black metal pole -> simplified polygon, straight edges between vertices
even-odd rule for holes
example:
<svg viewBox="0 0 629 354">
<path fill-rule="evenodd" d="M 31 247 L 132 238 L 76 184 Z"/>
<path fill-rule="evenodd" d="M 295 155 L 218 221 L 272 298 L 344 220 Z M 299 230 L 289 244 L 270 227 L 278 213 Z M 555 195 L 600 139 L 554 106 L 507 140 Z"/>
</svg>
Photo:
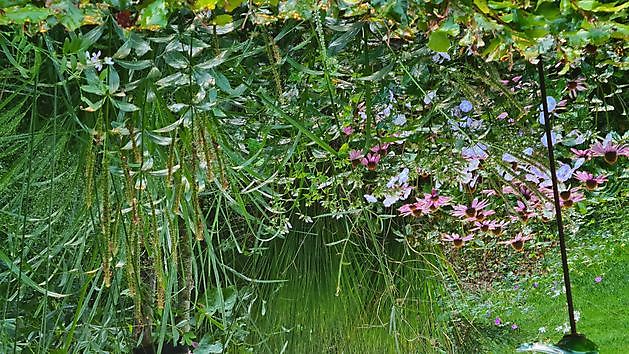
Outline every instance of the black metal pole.
<svg viewBox="0 0 629 354">
<path fill-rule="evenodd" d="M 576 335 L 576 323 L 574 315 L 574 308 L 573 304 L 566 249 L 560 202 L 553 147 L 551 132 L 551 127 L 550 118 L 548 110 L 547 98 L 545 85 L 543 61 L 540 56 L 538 63 L 538 69 L 540 80 L 540 87 L 542 99 L 542 103 L 544 118 L 544 122 L 547 142 L 553 193 L 560 246 L 564 283 L 566 291 L 566 297 L 571 331 L 571 335 Z"/>
</svg>

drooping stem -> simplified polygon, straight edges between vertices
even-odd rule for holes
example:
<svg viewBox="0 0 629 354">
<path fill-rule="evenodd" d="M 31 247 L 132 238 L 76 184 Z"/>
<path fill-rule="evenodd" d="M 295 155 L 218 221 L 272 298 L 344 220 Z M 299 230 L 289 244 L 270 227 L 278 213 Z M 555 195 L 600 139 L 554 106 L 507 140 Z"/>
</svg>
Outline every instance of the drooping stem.
<svg viewBox="0 0 629 354">
<path fill-rule="evenodd" d="M 568 312 L 571 331 L 571 335 L 576 335 L 576 323 L 574 315 L 574 310 L 568 264 L 561 210 L 560 202 L 553 147 L 551 132 L 551 125 L 548 107 L 544 75 L 544 68 L 542 60 L 540 56 L 538 63 L 538 69 L 540 81 L 540 87 L 544 120 L 545 131 L 547 144 L 551 178 L 552 182 L 553 195 L 560 246 L 564 283 L 566 291 L 566 299 L 568 308 Z"/>
</svg>

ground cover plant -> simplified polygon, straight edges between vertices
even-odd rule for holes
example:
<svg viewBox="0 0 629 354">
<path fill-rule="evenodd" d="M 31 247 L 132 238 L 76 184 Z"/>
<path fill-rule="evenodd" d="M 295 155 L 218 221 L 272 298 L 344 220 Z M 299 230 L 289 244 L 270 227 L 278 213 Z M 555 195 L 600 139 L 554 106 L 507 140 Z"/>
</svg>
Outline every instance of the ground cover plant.
<svg viewBox="0 0 629 354">
<path fill-rule="evenodd" d="M 627 4 L 619 1 L 333 1 L 54 1 L 0 1 L 0 262 L 0 352 L 259 352 L 456 353 L 513 351 L 519 342 L 559 338 L 566 328 L 551 179 L 536 65 L 541 63 L 547 75 L 547 105 L 551 115 L 562 210 L 566 224 L 580 327 L 600 344 L 602 352 L 622 352 L 626 346 L 626 220 L 628 139 L 627 126 Z"/>
</svg>

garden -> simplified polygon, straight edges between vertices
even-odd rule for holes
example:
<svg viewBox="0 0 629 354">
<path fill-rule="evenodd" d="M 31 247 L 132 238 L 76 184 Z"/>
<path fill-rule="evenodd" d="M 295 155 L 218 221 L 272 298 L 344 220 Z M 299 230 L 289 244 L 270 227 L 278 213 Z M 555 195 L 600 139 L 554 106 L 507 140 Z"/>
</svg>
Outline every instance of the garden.
<svg viewBox="0 0 629 354">
<path fill-rule="evenodd" d="M 329 0 L 105 0 L 0 1 L 0 353 L 625 353 L 629 351 L 629 163 L 629 24 L 629 2 L 602 0 Z"/>
</svg>

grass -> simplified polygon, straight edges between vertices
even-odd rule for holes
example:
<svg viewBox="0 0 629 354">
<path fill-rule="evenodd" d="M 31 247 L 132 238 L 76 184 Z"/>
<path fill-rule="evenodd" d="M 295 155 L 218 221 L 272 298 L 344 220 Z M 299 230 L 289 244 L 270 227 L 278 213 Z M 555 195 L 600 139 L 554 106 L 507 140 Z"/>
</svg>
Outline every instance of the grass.
<svg viewBox="0 0 629 354">
<path fill-rule="evenodd" d="M 584 334 L 599 346 L 600 353 L 625 353 L 629 345 L 629 297 L 629 254 L 627 250 L 629 224 L 626 219 L 624 210 L 621 205 L 618 209 L 608 209 L 613 216 L 605 219 L 598 213 L 590 218 L 591 222 L 582 227 L 581 231 L 568 241 L 572 289 L 575 309 L 581 315 L 577 325 L 578 332 Z M 556 253 L 546 255 L 555 268 L 550 273 L 543 275 L 534 275 L 519 284 L 519 289 L 514 289 L 514 282 L 500 284 L 500 290 L 480 295 L 477 301 L 486 305 L 491 313 L 478 325 L 484 337 L 479 340 L 485 348 L 483 352 L 496 353 L 504 353 L 513 352 L 518 345 L 525 342 L 540 341 L 554 343 L 561 339 L 562 333 L 556 328 L 567 323 L 567 306 L 565 302 L 565 293 L 556 291 L 561 288 L 562 281 L 558 249 Z M 500 327 L 494 324 L 495 317 L 499 317 L 506 323 Z M 510 328 L 512 323 L 517 324 L 518 329 L 514 331 Z M 603 278 L 599 283 L 594 280 L 599 276 Z M 546 328 L 544 334 L 539 328 Z"/>
</svg>

